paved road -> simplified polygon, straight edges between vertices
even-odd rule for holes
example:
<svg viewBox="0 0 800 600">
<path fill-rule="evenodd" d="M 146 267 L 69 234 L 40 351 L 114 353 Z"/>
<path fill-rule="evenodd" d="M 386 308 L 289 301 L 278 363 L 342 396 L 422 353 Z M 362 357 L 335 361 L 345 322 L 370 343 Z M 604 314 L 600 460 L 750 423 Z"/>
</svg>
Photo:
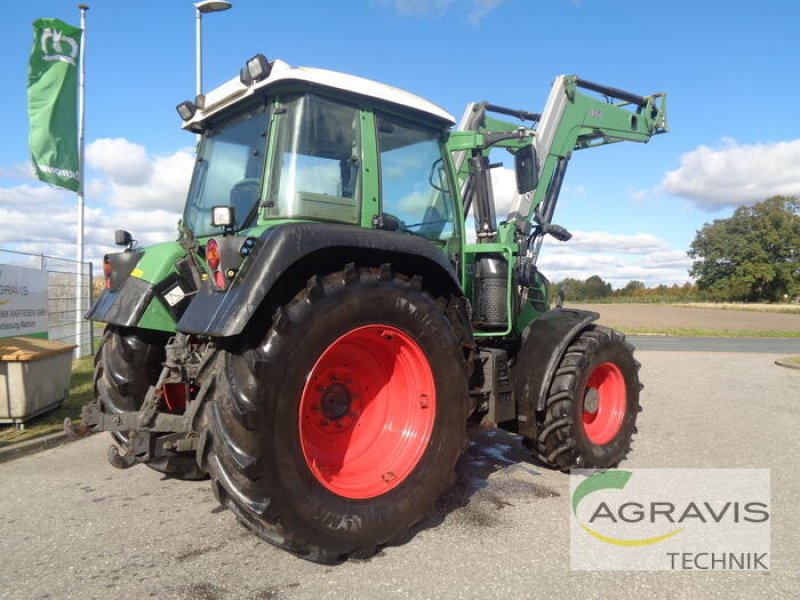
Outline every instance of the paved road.
<svg viewBox="0 0 800 600">
<path fill-rule="evenodd" d="M 665 351 L 718 352 L 773 353 L 788 355 L 800 355 L 800 338 L 733 338 L 711 337 L 678 337 L 656 336 L 628 336 L 629 341 L 637 348 L 641 350 Z"/>
<path fill-rule="evenodd" d="M 544 470 L 529 462 L 517 438 L 501 432 L 480 432 L 460 464 L 460 484 L 445 497 L 436 515 L 405 545 L 387 548 L 373 559 L 329 567 L 304 562 L 257 540 L 214 503 L 207 481 L 190 483 L 168 480 L 143 467 L 117 472 L 104 461 L 108 438 L 104 435 L 0 465 L 0 598 L 137 598 L 141 597 L 218 599 L 365 598 L 797 598 L 800 591 L 800 519 L 797 512 L 800 484 L 798 450 L 800 371 L 774 367 L 772 354 L 664 352 L 638 351 L 645 387 L 639 435 L 627 467 L 766 467 L 771 469 L 772 508 L 772 560 L 769 574 L 710 572 L 582 572 L 569 569 L 568 514 L 569 481 L 565 475 Z"/>
</svg>

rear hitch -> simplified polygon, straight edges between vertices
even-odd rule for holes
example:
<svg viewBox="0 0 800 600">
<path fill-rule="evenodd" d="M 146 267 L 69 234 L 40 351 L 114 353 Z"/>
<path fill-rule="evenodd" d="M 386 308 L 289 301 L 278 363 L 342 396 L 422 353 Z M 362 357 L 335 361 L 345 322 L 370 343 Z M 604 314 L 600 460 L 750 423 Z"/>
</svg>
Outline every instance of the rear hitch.
<svg viewBox="0 0 800 600">
<path fill-rule="evenodd" d="M 76 426 L 69 417 L 64 419 L 63 426 L 63 430 L 70 439 L 75 440 L 85 437 L 92 433 L 91 428 L 87 426 L 82 422 Z"/>
<path fill-rule="evenodd" d="M 196 382 L 202 379 L 201 372 L 212 364 L 214 349 L 208 342 L 198 344 L 191 342 L 187 336 L 178 333 L 166 346 L 166 359 L 156 384 L 150 386 L 138 410 L 130 411 L 109 411 L 98 396 L 83 406 L 80 425 L 75 425 L 69 418 L 64 420 L 64 430 L 69 437 L 76 439 L 95 432 L 106 431 L 114 434 L 120 444 L 109 446 L 106 457 L 112 466 L 119 469 L 126 469 L 139 464 L 169 460 L 178 455 L 186 456 L 197 450 L 201 439 L 199 433 L 202 428 L 196 426 L 195 422 L 209 388 L 198 386 Z"/>
<path fill-rule="evenodd" d="M 118 469 L 127 469 L 141 462 L 144 462 L 134 455 L 132 449 L 127 449 L 124 454 L 120 454 L 119 449 L 114 444 L 108 447 L 107 455 L 107 459 L 112 466 Z"/>
</svg>

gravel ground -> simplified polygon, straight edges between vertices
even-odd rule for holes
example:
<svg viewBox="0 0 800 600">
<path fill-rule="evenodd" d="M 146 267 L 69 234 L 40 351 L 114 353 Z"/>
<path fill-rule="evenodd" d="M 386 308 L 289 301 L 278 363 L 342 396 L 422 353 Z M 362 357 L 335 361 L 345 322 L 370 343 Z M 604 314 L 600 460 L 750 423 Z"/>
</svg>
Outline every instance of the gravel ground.
<svg viewBox="0 0 800 600">
<path fill-rule="evenodd" d="M 775 354 L 639 352 L 645 388 L 639 434 L 627 467 L 758 467 L 771 469 L 772 509 L 772 559 L 769 573 L 723 572 L 582 572 L 569 570 L 568 477 L 530 463 L 517 437 L 494 430 L 478 432 L 459 466 L 459 484 L 441 500 L 437 513 L 404 545 L 384 549 L 376 558 L 329 567 L 305 562 L 256 539 L 213 501 L 208 482 L 178 482 L 143 467 L 118 472 L 103 458 L 110 439 L 105 434 L 0 465 L 3 492 L 0 496 L 0 598 L 190 598 L 194 599 L 389 598 L 610 598 L 797 598 L 800 588 L 800 522 L 795 513 L 800 491 L 800 467 L 795 459 L 798 453 L 800 371 L 774 367 Z"/>
<path fill-rule="evenodd" d="M 600 322 L 612 327 L 645 328 L 690 328 L 695 329 L 789 331 L 800 332 L 800 313 L 785 313 L 688 307 L 663 304 L 571 304 L 567 303 L 567 307 L 595 311 L 601 314 Z"/>
</svg>

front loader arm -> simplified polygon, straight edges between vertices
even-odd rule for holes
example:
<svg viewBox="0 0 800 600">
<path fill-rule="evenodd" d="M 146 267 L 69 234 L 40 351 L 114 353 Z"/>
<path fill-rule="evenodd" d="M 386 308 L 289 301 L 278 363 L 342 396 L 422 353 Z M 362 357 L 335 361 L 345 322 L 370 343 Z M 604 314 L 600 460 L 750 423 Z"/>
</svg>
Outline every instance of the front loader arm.
<svg viewBox="0 0 800 600">
<path fill-rule="evenodd" d="M 541 223 L 551 222 L 566 167 L 573 151 L 623 141 L 646 143 L 654 135 L 667 132 L 666 95 L 662 93 L 642 97 L 625 91 L 600 85 L 572 76 L 561 76 L 556 78 L 535 132 L 534 144 L 537 151 L 539 170 L 538 184 L 534 192 L 514 195 L 507 221 L 515 224 L 525 232 L 529 229 L 531 219 L 536 215 Z M 583 93 L 582 88 L 604 95 L 605 100 Z"/>
</svg>

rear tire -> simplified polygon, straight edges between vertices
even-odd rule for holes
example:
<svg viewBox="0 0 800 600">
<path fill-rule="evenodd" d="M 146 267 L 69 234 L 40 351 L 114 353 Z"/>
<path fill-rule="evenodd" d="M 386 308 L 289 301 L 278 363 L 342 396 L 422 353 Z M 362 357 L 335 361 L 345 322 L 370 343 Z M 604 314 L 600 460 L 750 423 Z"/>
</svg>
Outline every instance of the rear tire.
<svg viewBox="0 0 800 600">
<path fill-rule="evenodd" d="M 564 471 L 574 468 L 607 468 L 616 466 L 624 459 L 630 450 L 632 436 L 636 431 L 636 419 L 640 411 L 639 396 L 641 387 L 638 376 L 639 363 L 633 359 L 633 348 L 619 332 L 600 326 L 593 325 L 585 329 L 568 347 L 556 370 L 543 411 L 537 424 L 538 438 L 525 440 L 526 445 L 546 464 Z"/>
<path fill-rule="evenodd" d="M 156 331 L 108 325 L 95 356 L 94 383 L 94 393 L 105 413 L 116 414 L 126 411 L 139 411 L 150 386 L 157 382 L 165 356 L 165 347 L 170 334 Z M 194 456 L 190 454 L 176 454 L 147 462 L 148 467 L 178 479 L 196 480 L 206 478 L 206 473 L 200 469 Z M 116 442 L 124 447 L 127 443 L 127 435 L 115 431 L 112 436 Z"/>
<path fill-rule="evenodd" d="M 437 300 L 421 289 L 421 279 L 392 276 L 387 264 L 379 269 L 356 269 L 350 264 L 343 271 L 323 278 L 311 277 L 306 289 L 275 313 L 271 327 L 259 344 L 220 352 L 216 370 L 214 402 L 208 403 L 209 439 L 204 464 L 212 476 L 215 494 L 243 523 L 267 541 L 316 562 L 338 562 L 350 556 L 369 557 L 382 545 L 407 539 L 410 529 L 430 512 L 441 493 L 455 481 L 454 466 L 466 443 L 468 351 L 466 321 L 461 319 L 460 300 Z"/>
</svg>

